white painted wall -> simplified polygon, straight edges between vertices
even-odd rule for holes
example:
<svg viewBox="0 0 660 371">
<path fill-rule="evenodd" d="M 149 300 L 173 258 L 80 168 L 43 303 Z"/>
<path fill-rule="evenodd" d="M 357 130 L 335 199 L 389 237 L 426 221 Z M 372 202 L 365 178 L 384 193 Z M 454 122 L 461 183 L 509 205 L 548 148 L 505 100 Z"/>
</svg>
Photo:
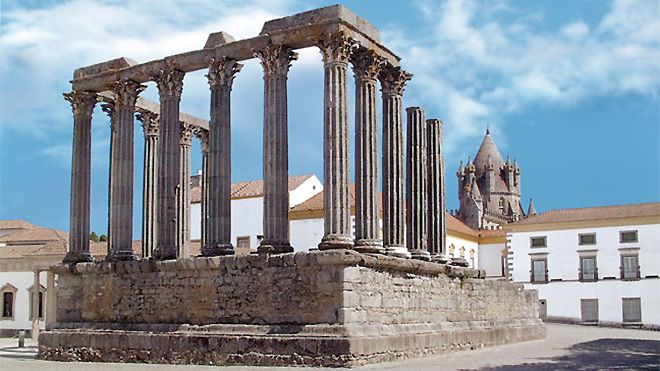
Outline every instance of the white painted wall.
<svg viewBox="0 0 660 371">
<path fill-rule="evenodd" d="M 543 231 L 523 232 L 508 232 L 513 266 L 512 280 L 526 283 L 527 287 L 539 290 L 539 298 L 547 300 L 547 316 L 568 317 L 579 320 L 581 316 L 580 307 L 580 299 L 599 298 L 599 320 L 617 322 L 622 322 L 622 307 L 621 298 L 626 297 L 641 297 L 643 323 L 648 324 L 660 325 L 660 279 L 656 278 L 660 273 L 660 224 L 646 224 Z M 639 248 L 639 262 L 641 279 L 636 281 L 620 281 L 620 257 L 622 248 Z M 599 281 L 595 282 L 579 282 L 579 251 L 596 249 L 596 255 Z M 548 284 L 530 284 L 531 254 L 547 253 Z M 619 243 L 619 232 L 625 230 L 638 230 L 638 243 Z M 596 245 L 578 246 L 578 235 L 584 233 L 596 233 Z M 530 248 L 530 239 L 534 236 L 547 236 L 547 248 Z"/>
<path fill-rule="evenodd" d="M 4 320 L 0 319 L 0 329 L 21 329 L 30 330 L 32 327 L 29 310 L 30 306 L 30 293 L 28 290 L 33 284 L 34 276 L 34 272 L 0 272 L 0 288 L 8 283 L 17 288 L 14 311 L 14 320 Z M 40 282 L 41 286 L 46 287 L 46 272 L 40 272 Z M 43 304 L 44 316 L 46 310 L 45 295 Z M 40 328 L 45 329 L 45 321 L 41 321 Z"/>
<path fill-rule="evenodd" d="M 314 175 L 313 175 L 295 189 L 289 193 L 289 203 L 291 208 L 306 201 L 323 190 L 323 185 L 318 178 Z"/>
<path fill-rule="evenodd" d="M 290 220 L 290 234 L 291 244 L 296 252 L 301 251 L 303 252 L 308 251 L 313 248 L 317 248 L 324 234 L 324 221 L 321 217 L 312 219 Z"/>
<path fill-rule="evenodd" d="M 455 257 L 461 257 L 467 260 L 471 267 L 474 268 L 478 267 L 479 257 L 479 246 L 477 242 L 453 234 L 448 229 L 446 242 L 447 250 L 447 255 Z"/>
<path fill-rule="evenodd" d="M 479 261 L 478 264 L 479 269 L 485 269 L 487 277 L 502 277 L 502 251 L 505 247 L 505 243 L 496 243 L 494 244 L 480 244 L 478 248 Z"/>
</svg>

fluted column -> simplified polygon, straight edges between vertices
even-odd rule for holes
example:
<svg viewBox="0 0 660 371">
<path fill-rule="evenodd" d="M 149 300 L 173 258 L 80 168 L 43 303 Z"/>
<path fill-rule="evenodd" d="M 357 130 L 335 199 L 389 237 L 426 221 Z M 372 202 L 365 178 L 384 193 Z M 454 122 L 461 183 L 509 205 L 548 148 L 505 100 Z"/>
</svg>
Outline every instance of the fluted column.
<svg viewBox="0 0 660 371">
<path fill-rule="evenodd" d="M 98 97 L 95 93 L 82 91 L 78 92 L 73 92 L 64 94 L 64 98 L 72 105 L 74 120 L 72 156 L 70 204 L 70 222 L 69 249 L 63 261 L 67 263 L 86 262 L 93 260 L 89 250 L 90 220 L 91 165 L 91 143 L 92 113 Z"/>
<path fill-rule="evenodd" d="M 178 224 L 177 225 L 177 235 L 178 257 L 186 257 L 190 255 L 190 162 L 190 149 L 195 129 L 192 125 L 181 122 L 180 133 L 180 185 L 178 190 L 177 215 Z"/>
<path fill-rule="evenodd" d="M 208 241 L 207 236 L 208 232 L 208 175 L 209 167 L 208 169 L 209 139 L 209 131 L 204 129 L 198 129 L 196 134 L 200 141 L 202 156 L 202 172 L 200 181 L 201 193 L 201 236 L 200 243 L 202 247 L 206 246 Z"/>
<path fill-rule="evenodd" d="M 380 253 L 384 252 L 382 239 L 379 238 L 379 213 L 378 154 L 376 98 L 376 83 L 382 61 L 374 51 L 361 49 L 351 56 L 356 85 L 355 106 L 355 128 L 356 132 L 355 157 L 356 184 L 355 195 L 355 250 L 367 253 Z"/>
<path fill-rule="evenodd" d="M 319 249 L 349 249 L 353 247 L 353 241 L 351 235 L 351 217 L 349 201 L 349 158 L 347 96 L 347 69 L 349 57 L 356 44 L 350 37 L 340 32 L 330 35 L 324 35 L 319 41 L 318 46 L 323 56 L 324 68 L 324 237 L 319 245 Z"/>
<path fill-rule="evenodd" d="M 407 116 L 407 152 L 406 201 L 407 231 L 406 245 L 413 259 L 430 260 L 430 256 L 428 251 L 426 214 L 427 206 L 427 197 L 426 138 L 426 123 L 424 119 L 424 111 L 418 107 L 410 107 L 406 108 Z"/>
<path fill-rule="evenodd" d="M 402 96 L 406 84 L 413 75 L 404 71 L 399 67 L 388 66 L 381 71 L 379 78 L 382 87 L 383 145 L 382 161 L 383 165 L 383 241 L 386 253 L 393 256 L 404 257 L 411 257 L 405 245 L 404 190 L 404 163 L 403 130 Z"/>
<path fill-rule="evenodd" d="M 209 256 L 233 254 L 234 252 L 231 242 L 231 127 L 230 123 L 231 113 L 230 108 L 231 102 L 230 98 L 233 81 L 235 76 L 241 69 L 242 65 L 231 59 L 215 59 L 210 62 L 208 79 L 211 91 L 211 101 L 209 130 L 208 185 L 208 218 L 207 243 L 202 249 L 202 255 Z"/>
<path fill-rule="evenodd" d="M 136 118 L 141 122 L 144 132 L 144 153 L 143 176 L 143 190 L 142 254 L 143 258 L 151 257 L 156 246 L 157 228 L 157 191 L 158 157 L 159 125 L 159 121 L 158 114 L 145 110 L 141 110 L 136 114 Z"/>
<path fill-rule="evenodd" d="M 179 106 L 183 84 L 184 72 L 167 67 L 152 78 L 158 85 L 160 100 L 160 130 L 158 164 L 157 191 L 158 202 L 157 213 L 157 243 L 153 255 L 156 259 L 175 259 L 178 251 L 178 226 L 181 221 L 177 218 L 178 190 L 180 183 L 181 164 L 180 159 L 180 141 Z"/>
<path fill-rule="evenodd" d="M 297 59 L 297 53 L 285 46 L 279 45 L 269 45 L 255 54 L 261 61 L 264 72 L 264 115 L 263 138 L 263 168 L 264 190 L 263 219 L 263 238 L 258 249 L 259 253 L 285 253 L 293 251 L 289 239 L 289 220 L 288 216 L 289 206 L 288 179 L 288 123 L 287 100 L 287 75 L 292 61 Z"/>
<path fill-rule="evenodd" d="M 139 93 L 147 87 L 131 80 L 116 81 L 112 90 L 114 97 L 114 105 L 111 120 L 110 184 L 109 227 L 109 250 L 105 260 L 132 260 L 136 258 L 132 248 L 133 193 L 134 153 L 134 126 L 135 104 Z"/>
<path fill-rule="evenodd" d="M 439 260 L 441 255 L 445 254 L 446 233 L 445 212 L 446 205 L 444 183 L 444 160 L 442 150 L 442 136 L 443 122 L 437 119 L 428 119 L 427 124 L 427 172 L 428 180 L 427 184 L 428 206 L 427 212 L 428 234 L 428 250 L 433 260 Z"/>
</svg>

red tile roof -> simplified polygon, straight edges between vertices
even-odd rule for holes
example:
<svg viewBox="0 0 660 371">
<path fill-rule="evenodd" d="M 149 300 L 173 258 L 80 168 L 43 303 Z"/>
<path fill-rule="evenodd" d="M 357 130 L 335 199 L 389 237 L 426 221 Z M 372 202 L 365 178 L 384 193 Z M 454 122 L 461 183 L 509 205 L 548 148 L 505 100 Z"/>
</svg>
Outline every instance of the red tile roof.
<svg viewBox="0 0 660 371">
<path fill-rule="evenodd" d="M 253 180 L 251 181 L 233 183 L 231 186 L 231 198 L 234 199 L 261 197 L 264 193 L 264 184 L 263 180 Z M 300 185 L 313 176 L 314 175 L 304 175 L 300 176 L 290 176 L 288 182 L 288 187 L 289 191 L 292 191 L 299 187 Z M 191 188 L 191 203 L 197 203 L 201 202 L 201 187 L 195 187 Z"/>
<path fill-rule="evenodd" d="M 511 224 L 513 226 L 546 223 L 555 223 L 584 221 L 642 217 L 657 217 L 660 224 L 660 202 L 649 203 L 622 205 L 581 208 L 553 210 L 524 219 Z"/>
</svg>

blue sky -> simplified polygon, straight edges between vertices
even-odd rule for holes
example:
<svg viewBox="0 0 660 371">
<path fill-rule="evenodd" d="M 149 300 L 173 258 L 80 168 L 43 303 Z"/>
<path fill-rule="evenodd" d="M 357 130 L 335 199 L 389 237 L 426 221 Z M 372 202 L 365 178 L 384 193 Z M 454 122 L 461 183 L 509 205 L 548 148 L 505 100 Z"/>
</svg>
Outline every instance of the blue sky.
<svg viewBox="0 0 660 371">
<path fill-rule="evenodd" d="M 365 1 L 341 2 L 380 29 L 382 42 L 402 57 L 402 66 L 415 75 L 404 96 L 404 106 L 424 106 L 427 118 L 441 118 L 445 123 L 448 208 L 458 207 L 455 172 L 459 161 L 475 154 L 488 124 L 502 154 L 517 159 L 522 169 L 523 205 L 533 196 L 537 210 L 660 201 L 660 10 L 658 1 L 430 1 Z M 69 81 L 75 68 L 123 56 L 142 62 L 203 47 L 208 33 L 224 30 L 238 38 L 255 36 L 265 20 L 335 3 L 327 1 L 286 0 L 206 1 L 143 0 L 139 1 L 1 1 L 0 68 L 0 219 L 23 219 L 41 225 L 68 230 L 72 119 L 70 107 L 60 94 L 70 90 Z M 300 50 L 300 59 L 293 63 L 289 76 L 290 174 L 314 173 L 322 178 L 322 63 L 317 49 Z M 257 61 L 248 61 L 235 80 L 232 101 L 233 181 L 261 179 L 262 71 Z M 94 114 L 93 142 L 92 231 L 106 232 L 109 135 L 109 119 L 98 108 Z M 181 110 L 208 119 L 209 93 L 203 70 L 186 75 Z M 142 131 L 136 124 L 135 165 L 134 239 L 141 235 Z M 192 169 L 200 168 L 199 144 L 193 143 Z M 151 82 L 143 96 L 157 100 L 155 85 Z"/>
</svg>

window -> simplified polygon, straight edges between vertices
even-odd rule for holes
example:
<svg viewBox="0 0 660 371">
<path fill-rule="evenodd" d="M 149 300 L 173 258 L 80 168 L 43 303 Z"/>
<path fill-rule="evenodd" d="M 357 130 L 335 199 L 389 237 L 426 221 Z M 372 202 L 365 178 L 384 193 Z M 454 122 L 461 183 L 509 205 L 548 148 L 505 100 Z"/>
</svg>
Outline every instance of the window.
<svg viewBox="0 0 660 371">
<path fill-rule="evenodd" d="M 14 293 L 12 292 L 3 292 L 2 295 L 3 295 L 2 316 L 3 319 L 13 318 Z"/>
<path fill-rule="evenodd" d="M 42 286 L 40 286 L 38 296 L 38 319 L 43 320 L 44 318 L 44 308 L 45 288 Z M 34 306 L 33 297 L 33 286 L 28 288 L 29 302 L 29 317 L 31 321 L 33 318 L 33 304 Z"/>
<path fill-rule="evenodd" d="M 583 322 L 598 322 L 598 299 L 581 299 L 581 314 L 582 318 L 581 318 Z"/>
<path fill-rule="evenodd" d="M 250 236 L 238 236 L 237 239 L 236 247 L 239 248 L 250 248 Z"/>
<path fill-rule="evenodd" d="M 596 235 L 595 233 L 591 233 L 589 234 L 579 234 L 579 240 L 578 244 L 581 245 L 595 245 L 596 243 Z"/>
<path fill-rule="evenodd" d="M 621 279 L 640 279 L 640 273 L 638 261 L 638 254 L 632 254 L 628 255 L 621 255 Z"/>
<path fill-rule="evenodd" d="M 620 243 L 633 243 L 638 242 L 638 234 L 637 230 L 632 230 L 634 231 L 621 231 L 620 234 Z"/>
<path fill-rule="evenodd" d="M 536 258 L 531 260 L 532 264 L 531 279 L 530 281 L 534 283 L 540 283 L 548 281 L 547 260 L 546 258 L 540 259 Z"/>
<path fill-rule="evenodd" d="M 531 237 L 530 240 L 530 245 L 532 248 L 536 248 L 547 247 L 547 240 L 546 236 L 540 236 L 538 237 Z"/>
<path fill-rule="evenodd" d="M 580 281 L 594 281 L 598 279 L 597 274 L 596 256 L 589 256 L 587 257 L 580 257 Z"/>
<path fill-rule="evenodd" d="M 641 298 L 622 298 L 622 312 L 623 322 L 641 322 Z"/>
</svg>

